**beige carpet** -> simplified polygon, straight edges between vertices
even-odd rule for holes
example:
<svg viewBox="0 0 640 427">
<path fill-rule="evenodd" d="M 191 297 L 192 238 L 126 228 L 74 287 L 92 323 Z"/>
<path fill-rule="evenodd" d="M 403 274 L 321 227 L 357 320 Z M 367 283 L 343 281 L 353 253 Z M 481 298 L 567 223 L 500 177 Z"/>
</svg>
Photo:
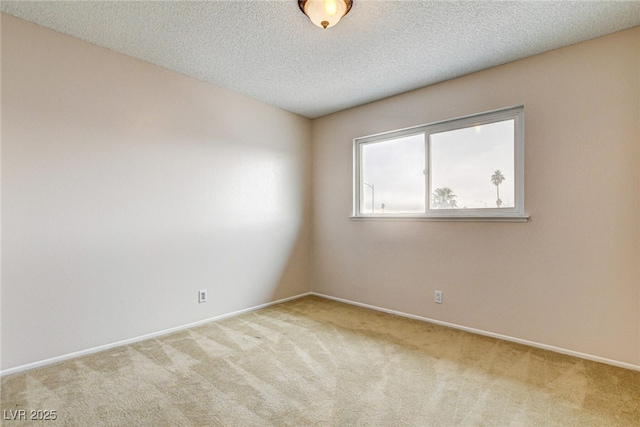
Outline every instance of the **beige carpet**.
<svg viewBox="0 0 640 427">
<path fill-rule="evenodd" d="M 315 297 L 307 297 L 185 331 L 2 378 L 1 402 L 4 418 L 17 410 L 57 410 L 56 422 L 3 421 L 3 425 L 118 426 L 522 426 L 640 426 L 640 373 L 355 307 Z"/>
</svg>

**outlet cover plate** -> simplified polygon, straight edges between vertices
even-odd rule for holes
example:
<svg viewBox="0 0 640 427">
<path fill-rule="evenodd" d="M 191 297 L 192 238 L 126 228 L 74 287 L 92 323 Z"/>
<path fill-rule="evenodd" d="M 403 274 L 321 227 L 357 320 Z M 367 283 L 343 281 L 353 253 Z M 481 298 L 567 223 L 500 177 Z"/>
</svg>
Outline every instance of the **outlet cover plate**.
<svg viewBox="0 0 640 427">
<path fill-rule="evenodd" d="M 207 290 L 200 290 L 199 292 L 198 301 L 199 303 L 203 303 L 207 302 Z"/>
<path fill-rule="evenodd" d="M 442 304 L 443 300 L 443 295 L 442 291 L 437 291 L 436 289 L 434 296 L 434 302 L 440 304 Z"/>
</svg>

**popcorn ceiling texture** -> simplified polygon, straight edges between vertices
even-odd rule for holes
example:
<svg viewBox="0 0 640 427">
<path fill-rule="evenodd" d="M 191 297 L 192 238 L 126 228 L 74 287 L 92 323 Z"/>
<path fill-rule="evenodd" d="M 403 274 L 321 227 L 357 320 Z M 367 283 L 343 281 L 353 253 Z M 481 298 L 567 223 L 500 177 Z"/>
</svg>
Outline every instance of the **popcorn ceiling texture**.
<svg viewBox="0 0 640 427">
<path fill-rule="evenodd" d="M 334 28 L 323 30 L 313 25 L 300 11 L 296 1 L 94 1 L 52 2 L 2 1 L 1 10 L 6 13 L 245 95 L 310 118 L 314 118 L 564 46 L 640 25 L 640 1 L 566 1 L 558 2 L 536 1 L 478 1 L 460 2 L 438 1 L 387 1 L 355 0 L 351 12 Z"/>
</svg>

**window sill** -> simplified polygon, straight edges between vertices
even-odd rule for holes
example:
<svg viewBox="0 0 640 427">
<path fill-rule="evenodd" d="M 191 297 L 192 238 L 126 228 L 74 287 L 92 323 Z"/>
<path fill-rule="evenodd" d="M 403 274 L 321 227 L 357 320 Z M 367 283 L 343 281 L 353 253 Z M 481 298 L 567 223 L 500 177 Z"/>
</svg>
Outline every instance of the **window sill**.
<svg viewBox="0 0 640 427">
<path fill-rule="evenodd" d="M 421 216 L 409 215 L 405 216 L 401 215 L 371 215 L 351 216 L 350 219 L 358 221 L 362 220 L 385 221 L 428 221 L 451 222 L 527 222 L 529 218 L 529 215 L 515 214 L 510 215 L 480 216 L 469 215 L 467 216 L 458 215 L 454 216 L 437 216 L 433 215 L 429 216 Z"/>
</svg>

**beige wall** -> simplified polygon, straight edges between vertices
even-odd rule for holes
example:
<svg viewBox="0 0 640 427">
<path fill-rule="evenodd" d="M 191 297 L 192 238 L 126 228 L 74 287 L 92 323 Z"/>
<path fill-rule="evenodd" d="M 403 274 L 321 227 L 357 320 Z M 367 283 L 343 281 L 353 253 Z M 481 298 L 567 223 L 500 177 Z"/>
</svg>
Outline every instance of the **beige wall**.
<svg viewBox="0 0 640 427">
<path fill-rule="evenodd" d="M 630 364 L 640 364 L 640 227 L 640 132 L 638 119 L 640 110 L 640 27 L 561 49 L 325 117 L 313 121 L 314 201 L 314 290 L 320 293 L 415 315 Z M 352 138 L 520 104 L 525 105 L 525 205 L 532 219 L 527 223 L 350 221 L 352 203 Z M 444 291 L 444 304 L 432 303 L 435 289 Z"/>
<path fill-rule="evenodd" d="M 309 120 L 154 66 L 2 14 L 2 196 L 1 369 L 6 370 L 186 324 L 312 290 L 321 293 L 636 365 L 640 364 L 640 29 L 635 29 L 499 67 L 316 120 Z M 350 221 L 352 186 L 352 138 L 518 104 L 526 105 L 526 208 L 532 219 L 526 224 Z M 196 303 L 197 289 L 209 289 L 209 303 Z M 444 305 L 433 304 L 433 290 L 444 290 Z"/>
<path fill-rule="evenodd" d="M 2 369 L 7 369 L 148 334 L 310 291 L 310 120 L 3 14 L 2 28 Z M 198 289 L 208 289 L 209 303 L 197 304 Z"/>
</svg>

